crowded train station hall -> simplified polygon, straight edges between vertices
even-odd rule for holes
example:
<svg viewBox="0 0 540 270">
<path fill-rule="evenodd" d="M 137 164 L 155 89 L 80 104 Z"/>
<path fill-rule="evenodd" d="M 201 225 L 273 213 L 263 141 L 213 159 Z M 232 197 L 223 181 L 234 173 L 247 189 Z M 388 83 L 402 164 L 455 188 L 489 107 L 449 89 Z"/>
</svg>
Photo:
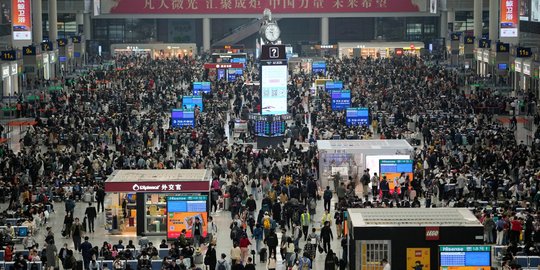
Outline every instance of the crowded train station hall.
<svg viewBox="0 0 540 270">
<path fill-rule="evenodd" d="M 540 269 L 540 111 L 538 105 L 540 90 L 540 0 L 45 0 L 0 0 L 0 92 L 0 269 L 15 270 L 406 270 Z"/>
</svg>

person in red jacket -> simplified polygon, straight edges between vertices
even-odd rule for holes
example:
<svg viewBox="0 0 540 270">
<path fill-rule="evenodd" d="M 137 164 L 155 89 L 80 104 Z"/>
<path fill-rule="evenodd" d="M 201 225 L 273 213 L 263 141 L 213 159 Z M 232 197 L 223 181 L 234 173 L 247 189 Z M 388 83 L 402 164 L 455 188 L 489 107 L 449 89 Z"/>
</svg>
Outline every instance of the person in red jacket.
<svg viewBox="0 0 540 270">
<path fill-rule="evenodd" d="M 246 262 L 249 255 L 249 247 L 251 244 L 251 243 L 248 238 L 246 233 L 243 233 L 239 243 L 239 246 L 241 250 L 241 258 L 242 262 Z"/>
<path fill-rule="evenodd" d="M 11 262 L 13 259 L 14 248 L 12 243 L 8 243 L 5 249 L 4 261 L 9 262 Z"/>
<path fill-rule="evenodd" d="M 523 227 L 522 226 L 522 220 L 520 217 L 519 220 L 515 214 L 510 223 L 511 224 L 510 231 L 510 242 L 515 243 L 513 244 L 518 244 L 519 242 L 520 235 Z"/>
</svg>

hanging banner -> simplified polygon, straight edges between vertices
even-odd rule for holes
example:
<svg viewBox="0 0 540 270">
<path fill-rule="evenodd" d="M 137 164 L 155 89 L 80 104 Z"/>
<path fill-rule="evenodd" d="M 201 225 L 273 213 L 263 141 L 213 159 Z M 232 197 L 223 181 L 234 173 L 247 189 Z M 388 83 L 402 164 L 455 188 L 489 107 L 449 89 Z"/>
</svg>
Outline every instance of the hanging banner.
<svg viewBox="0 0 540 270">
<path fill-rule="evenodd" d="M 430 260 L 430 248 L 407 248 L 407 262 L 406 260 L 407 265 L 406 269 L 431 269 Z"/>
<path fill-rule="evenodd" d="M 234 14 L 261 14 L 266 7 L 274 13 L 278 14 L 311 13 L 344 13 L 367 12 L 429 12 L 428 5 L 437 1 L 423 0 L 187 0 L 183 1 L 173 0 L 100 0 L 100 14 Z"/>
<path fill-rule="evenodd" d="M 31 9 L 30 0 L 12 0 L 12 22 L 13 40 L 32 40 L 31 27 L 32 26 L 31 19 Z"/>
<path fill-rule="evenodd" d="M 518 37 L 518 23 L 519 19 L 518 12 L 519 11 L 518 0 L 501 0 L 500 7 L 501 14 L 500 15 L 500 37 Z"/>
</svg>

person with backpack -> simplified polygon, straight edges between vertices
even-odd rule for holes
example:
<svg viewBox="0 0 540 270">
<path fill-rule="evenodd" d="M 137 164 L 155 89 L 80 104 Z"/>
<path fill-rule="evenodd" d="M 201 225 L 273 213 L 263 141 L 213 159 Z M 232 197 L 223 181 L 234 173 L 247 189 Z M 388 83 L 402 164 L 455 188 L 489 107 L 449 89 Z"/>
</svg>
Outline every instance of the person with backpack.
<svg viewBox="0 0 540 270">
<path fill-rule="evenodd" d="M 262 220 L 263 228 L 266 236 L 269 232 L 272 227 L 272 222 L 271 218 L 268 213 L 269 212 L 265 212 L 263 217 Z"/>
<path fill-rule="evenodd" d="M 268 247 L 269 252 L 268 256 L 270 257 L 273 253 L 275 257 L 277 254 L 276 247 L 277 249 L 278 243 L 278 239 L 277 235 L 274 230 L 275 229 L 270 229 L 270 231 L 264 241 L 265 243 Z"/>
<path fill-rule="evenodd" d="M 77 262 L 76 258 L 75 258 L 72 250 L 67 250 L 67 255 L 64 260 L 63 265 L 64 270 L 70 270 L 74 268 L 76 266 Z"/>
<path fill-rule="evenodd" d="M 299 259 L 298 269 L 301 270 L 310 270 L 312 267 L 312 263 L 310 259 L 308 258 L 309 256 L 310 255 L 305 252 L 304 251 L 303 257 Z"/>
<path fill-rule="evenodd" d="M 231 270 L 231 266 L 227 260 L 226 259 L 226 254 L 222 253 L 221 256 L 221 257 L 217 262 L 216 266 L 216 270 Z"/>
<path fill-rule="evenodd" d="M 261 224 L 256 224 L 256 226 L 254 230 L 252 235 L 252 239 L 255 239 L 255 247 L 257 254 L 260 252 L 260 244 L 263 239 L 264 232 L 263 231 Z"/>
<path fill-rule="evenodd" d="M 255 200 L 258 200 L 258 188 L 260 185 L 258 181 L 258 179 L 254 178 L 250 181 L 251 194 L 255 197 Z"/>
<path fill-rule="evenodd" d="M 327 185 L 326 189 L 323 194 L 324 206 L 324 210 L 328 211 L 329 212 L 331 208 L 331 200 L 333 196 L 332 190 L 331 192 L 329 185 L 328 187 Z"/>
<path fill-rule="evenodd" d="M 209 244 L 208 248 L 205 255 L 204 262 L 208 270 L 216 270 L 217 258 L 215 246 L 213 244 Z"/>
<path fill-rule="evenodd" d="M 363 196 L 365 197 L 366 201 L 368 200 L 369 188 L 370 179 L 369 174 L 369 170 L 364 170 L 364 173 L 361 178 L 360 181 L 362 185 L 363 191 Z"/>
</svg>

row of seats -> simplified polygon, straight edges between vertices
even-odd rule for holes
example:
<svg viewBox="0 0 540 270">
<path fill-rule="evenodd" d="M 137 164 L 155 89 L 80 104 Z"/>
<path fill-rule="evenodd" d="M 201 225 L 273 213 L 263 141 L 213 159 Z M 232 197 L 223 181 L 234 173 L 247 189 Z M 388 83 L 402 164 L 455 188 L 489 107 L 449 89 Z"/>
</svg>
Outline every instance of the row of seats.
<svg viewBox="0 0 540 270">
<path fill-rule="evenodd" d="M 14 265 L 14 262 L 8 262 L 0 261 L 0 269 L 4 269 L 9 270 L 13 269 Z M 27 270 L 30 270 L 34 263 L 37 268 L 37 270 L 44 270 L 44 268 L 42 264 L 42 262 L 28 262 L 27 265 Z M 136 269 L 135 267 L 134 269 Z"/>
<path fill-rule="evenodd" d="M 28 257 L 27 256 L 29 255 L 29 251 L 25 249 L 21 250 L 16 250 L 14 255 L 15 257 L 15 254 L 20 253 L 24 256 Z M 5 257 L 5 250 L 0 250 L 0 261 L 4 261 Z M 1 270 L 1 266 L 0 268 Z"/>
<path fill-rule="evenodd" d="M 104 265 L 106 264 L 109 269 L 113 269 L 113 260 L 98 260 L 97 262 L 99 266 L 99 269 L 103 269 Z M 125 269 L 128 265 L 131 269 L 135 270 L 137 269 L 138 261 L 136 260 L 128 260 L 124 261 L 124 265 Z M 152 270 L 161 270 L 162 266 L 162 260 L 152 260 L 151 262 L 151 266 Z M 189 265 L 190 262 L 189 259 L 184 259 L 184 264 Z"/>
</svg>

